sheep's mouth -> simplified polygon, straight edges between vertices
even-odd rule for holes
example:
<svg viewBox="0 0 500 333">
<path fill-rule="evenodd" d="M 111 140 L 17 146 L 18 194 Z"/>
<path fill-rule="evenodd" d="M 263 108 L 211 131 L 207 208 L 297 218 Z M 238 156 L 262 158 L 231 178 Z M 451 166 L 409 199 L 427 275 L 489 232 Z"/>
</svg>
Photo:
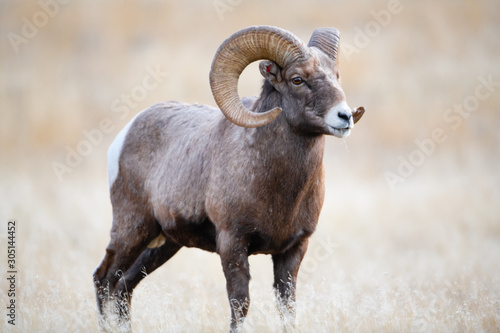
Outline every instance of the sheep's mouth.
<svg viewBox="0 0 500 333">
<path fill-rule="evenodd" d="M 328 125 L 328 128 L 330 132 L 330 134 L 334 135 L 336 137 L 341 138 L 346 137 L 350 134 L 351 128 L 352 127 L 342 128 L 336 128 Z"/>
</svg>

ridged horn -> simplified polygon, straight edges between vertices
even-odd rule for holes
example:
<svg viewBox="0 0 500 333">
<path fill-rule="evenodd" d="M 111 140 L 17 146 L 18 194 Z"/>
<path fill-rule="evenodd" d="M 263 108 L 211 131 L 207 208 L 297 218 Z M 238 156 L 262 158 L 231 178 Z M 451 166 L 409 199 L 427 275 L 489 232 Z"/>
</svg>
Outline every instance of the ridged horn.
<svg viewBox="0 0 500 333">
<path fill-rule="evenodd" d="M 314 31 L 312 35 L 308 44 L 309 47 L 317 47 L 330 57 L 332 60 L 337 61 L 337 56 L 339 43 L 339 39 L 340 33 L 338 29 L 332 28 L 319 28 Z"/>
<path fill-rule="evenodd" d="M 307 53 L 307 46 L 300 40 L 292 34 L 279 28 L 271 26 L 254 26 L 238 31 L 223 42 L 215 54 L 210 71 L 210 84 L 215 101 L 227 119 L 239 126 L 248 127 L 257 127 L 262 126 L 274 120 L 281 113 L 281 108 L 277 107 L 266 112 L 258 113 L 248 110 L 241 101 L 238 94 L 238 78 L 247 65 L 257 60 L 265 59 L 274 61 L 281 67 L 304 57 Z"/>
</svg>

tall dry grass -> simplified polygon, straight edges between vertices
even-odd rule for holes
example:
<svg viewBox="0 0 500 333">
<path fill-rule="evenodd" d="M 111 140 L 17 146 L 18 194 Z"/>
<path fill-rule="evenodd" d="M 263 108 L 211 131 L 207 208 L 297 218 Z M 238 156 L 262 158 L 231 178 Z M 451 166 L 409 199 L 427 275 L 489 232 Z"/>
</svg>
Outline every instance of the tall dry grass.
<svg viewBox="0 0 500 333">
<path fill-rule="evenodd" d="M 482 76 L 500 83 L 500 8 L 496 1 L 455 2 L 401 1 L 402 10 L 357 53 L 341 55 L 342 81 L 350 106 L 365 105 L 367 113 L 347 140 L 328 138 L 326 160 L 327 195 L 321 218 L 299 276 L 297 321 L 299 332 L 406 332 L 500 331 L 500 209 L 500 137 L 498 133 L 500 96 L 498 84 L 455 129 L 443 117 L 449 109 L 473 96 Z M 280 25 L 306 41 L 315 27 L 336 26 L 342 31 L 341 43 L 354 46 L 358 33 L 374 20 L 372 12 L 387 9 L 389 1 L 326 2 L 242 1 L 220 18 L 212 2 L 128 1 L 124 2 L 70 1 L 15 53 L 8 38 L 8 32 L 20 33 L 24 17 L 31 19 L 41 8 L 38 2 L 23 3 L 7 0 L 0 3 L 0 181 L 1 257 L 6 258 L 5 224 L 9 218 L 17 218 L 18 312 L 15 326 L 9 325 L 2 313 L 1 332 L 82 332 L 98 330 L 91 274 L 105 252 L 112 215 L 106 186 L 106 149 L 120 128 L 139 111 L 156 102 L 170 99 L 214 105 L 208 83 L 208 72 L 213 54 L 223 39 L 242 27 L 258 24 Z M 146 279 L 134 292 L 133 327 L 137 332 L 225 332 L 230 315 L 218 256 L 193 249 L 185 249 Z M 251 257 L 251 306 L 245 332 L 278 332 L 280 328 L 272 294 L 272 266 L 269 256 Z M 114 126 L 80 163 L 58 181 L 52 162 L 65 163 L 67 148 L 74 149 L 86 138 L 82 132 L 97 129 L 105 117 Z M 386 172 L 398 173 L 399 158 L 408 159 L 418 148 L 414 140 L 427 140 L 438 127 L 446 136 L 411 174 L 391 190 L 384 176 Z M 140 84 L 149 68 L 158 67 L 169 75 L 130 108 L 122 120 L 112 104 Z M 261 80 L 253 65 L 243 73 L 240 95 L 258 94 Z M 8 303 L 5 259 L 1 259 L 0 306 Z"/>
</svg>

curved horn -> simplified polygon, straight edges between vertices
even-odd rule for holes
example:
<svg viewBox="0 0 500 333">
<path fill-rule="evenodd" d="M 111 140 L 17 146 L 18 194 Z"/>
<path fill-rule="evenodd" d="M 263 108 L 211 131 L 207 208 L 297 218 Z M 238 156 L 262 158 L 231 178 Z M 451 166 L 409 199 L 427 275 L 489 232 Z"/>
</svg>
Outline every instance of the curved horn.
<svg viewBox="0 0 500 333">
<path fill-rule="evenodd" d="M 210 74 L 210 84 L 215 101 L 225 115 L 231 122 L 244 127 L 257 127 L 265 125 L 275 119 L 282 110 L 278 107 L 263 113 L 256 113 L 247 109 L 240 100 L 238 93 L 238 78 L 248 64 L 257 60 L 264 59 L 275 61 L 281 67 L 301 58 L 307 53 L 307 48 L 304 43 L 292 34 L 284 30 L 270 26 L 255 26 L 238 31 L 223 42 L 217 51 L 212 63 Z"/>
<path fill-rule="evenodd" d="M 318 48 L 328 55 L 332 60 L 337 61 L 337 54 L 339 43 L 339 37 L 340 33 L 338 29 L 332 28 L 319 28 L 314 31 L 312 35 L 308 44 L 309 48 L 313 46 Z"/>
</svg>

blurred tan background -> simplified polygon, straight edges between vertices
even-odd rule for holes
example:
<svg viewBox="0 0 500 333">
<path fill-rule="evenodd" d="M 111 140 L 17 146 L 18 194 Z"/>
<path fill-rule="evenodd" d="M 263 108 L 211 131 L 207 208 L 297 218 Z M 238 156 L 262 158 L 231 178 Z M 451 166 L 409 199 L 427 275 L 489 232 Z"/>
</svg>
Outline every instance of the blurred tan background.
<svg viewBox="0 0 500 333">
<path fill-rule="evenodd" d="M 496 1 L 283 1 L 220 0 L 208 1 L 166 1 L 156 0 L 114 1 L 47 0 L 24 2 L 0 0 L 0 182 L 1 254 L 6 252 L 6 223 L 9 218 L 18 219 L 19 304 L 18 327 L 2 324 L 2 330 L 33 331 L 96 330 L 91 273 L 103 256 L 111 223 L 111 208 L 107 193 L 106 150 L 120 129 L 140 110 L 167 99 L 215 106 L 207 79 L 213 55 L 223 40 L 239 29 L 252 25 L 277 25 L 307 42 L 313 30 L 327 25 L 341 30 L 340 72 L 343 86 L 350 107 L 364 106 L 367 112 L 346 140 L 328 138 L 326 156 L 327 195 L 317 235 L 312 238 L 308 262 L 299 284 L 299 331 L 446 330 L 500 330 L 500 262 L 500 132 L 500 4 Z M 138 288 L 134 324 L 138 331 L 225 331 L 229 313 L 221 269 L 216 255 L 185 249 Z M 263 321 L 257 314 L 270 305 L 271 266 L 267 257 L 252 260 L 254 319 L 246 330 L 279 331 L 278 323 Z M 245 70 L 240 81 L 240 96 L 259 94 L 261 79 L 254 63 Z M 327 258 L 315 256 L 326 244 L 334 244 Z M 0 300 L 7 303 L 4 280 Z M 311 316 L 311 308 L 324 315 Z M 169 308 L 167 316 L 160 307 Z"/>
</svg>

